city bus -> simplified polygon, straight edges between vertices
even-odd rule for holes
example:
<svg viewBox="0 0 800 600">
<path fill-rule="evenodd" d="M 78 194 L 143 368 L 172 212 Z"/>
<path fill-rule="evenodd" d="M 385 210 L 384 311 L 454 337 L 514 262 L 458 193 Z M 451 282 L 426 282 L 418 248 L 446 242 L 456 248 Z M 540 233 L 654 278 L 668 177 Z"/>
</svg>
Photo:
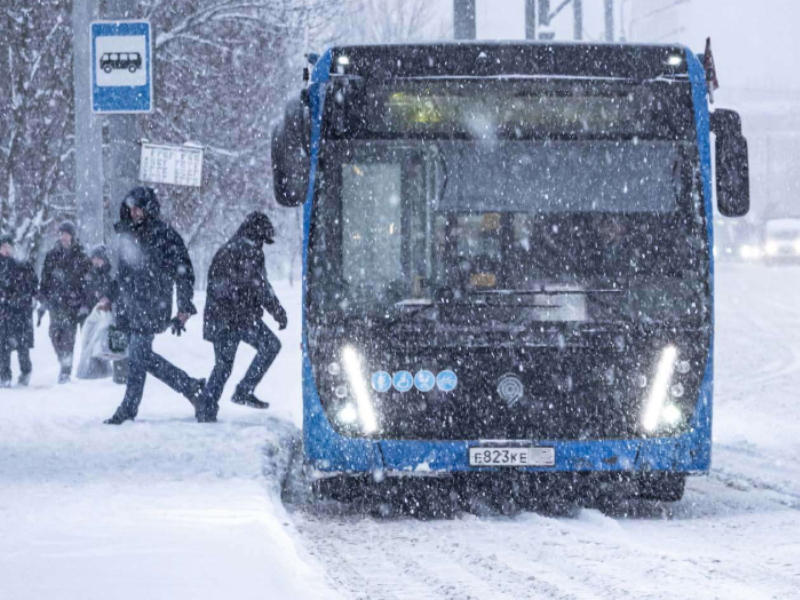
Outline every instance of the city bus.
<svg viewBox="0 0 800 600">
<path fill-rule="evenodd" d="M 338 46 L 309 59 L 304 90 L 290 101 L 271 134 L 275 197 L 282 206 L 304 206 L 302 365 L 304 462 L 314 472 L 317 492 L 332 495 L 345 480 L 375 484 L 412 477 L 465 481 L 514 479 L 536 494 L 542 482 L 569 490 L 622 483 L 632 496 L 667 501 L 681 499 L 687 475 L 709 472 L 714 372 L 714 284 L 711 132 L 714 136 L 716 204 L 727 218 L 745 215 L 749 206 L 748 157 L 739 114 L 729 110 L 709 111 L 709 87 L 714 81 L 700 58 L 683 46 L 480 41 L 430 44 Z"/>
</svg>

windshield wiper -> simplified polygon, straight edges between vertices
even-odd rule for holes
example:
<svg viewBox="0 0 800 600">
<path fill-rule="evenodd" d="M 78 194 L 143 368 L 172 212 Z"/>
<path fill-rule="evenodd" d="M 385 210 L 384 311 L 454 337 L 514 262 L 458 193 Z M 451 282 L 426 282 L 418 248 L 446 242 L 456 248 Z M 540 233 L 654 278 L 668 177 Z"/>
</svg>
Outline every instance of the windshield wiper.
<svg viewBox="0 0 800 600">
<path fill-rule="evenodd" d="M 406 310 L 401 310 L 397 315 L 386 322 L 386 326 L 391 328 L 401 322 L 412 319 L 430 310 L 438 307 L 437 303 L 432 299 L 426 298 L 409 298 L 394 303 L 393 307 L 397 309 L 408 309 Z"/>
<path fill-rule="evenodd" d="M 491 297 L 504 296 L 543 296 L 582 295 L 586 297 L 591 304 L 595 304 L 618 317 L 628 318 L 629 316 L 625 311 L 625 304 L 621 305 L 610 298 L 612 296 L 626 294 L 628 290 L 619 288 L 587 288 L 585 289 L 566 289 L 558 290 L 548 289 L 532 290 L 526 289 L 522 290 L 510 289 L 486 290 L 473 291 L 471 295 Z M 545 309 L 557 309 L 564 307 L 560 304 L 526 304 L 525 307 Z"/>
</svg>

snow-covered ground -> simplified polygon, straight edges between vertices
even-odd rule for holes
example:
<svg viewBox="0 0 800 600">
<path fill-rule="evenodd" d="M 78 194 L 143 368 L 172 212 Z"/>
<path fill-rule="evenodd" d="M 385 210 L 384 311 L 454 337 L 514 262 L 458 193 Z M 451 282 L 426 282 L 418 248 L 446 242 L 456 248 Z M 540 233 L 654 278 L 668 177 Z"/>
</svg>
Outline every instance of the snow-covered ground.
<svg viewBox="0 0 800 600">
<path fill-rule="evenodd" d="M 273 404 L 266 414 L 223 402 L 218 425 L 195 424 L 189 404 L 158 382 L 149 382 L 138 420 L 115 429 L 100 424 L 118 405 L 124 389 L 108 381 L 56 386 L 57 366 L 43 326 L 38 332 L 33 387 L 0 391 L 0 599 L 216 598 L 488 598 L 800 598 L 800 348 L 800 269 L 724 264 L 718 268 L 714 469 L 710 477 L 690 479 L 684 501 L 666 507 L 641 504 L 632 516 L 584 509 L 567 518 L 522 513 L 512 517 L 462 515 L 451 521 L 420 521 L 404 518 L 378 519 L 357 515 L 323 515 L 288 509 L 280 502 L 280 483 L 285 473 L 288 442 L 300 427 L 299 289 L 276 285 L 277 293 L 291 309 L 289 330 L 280 333 L 285 349 L 257 392 Z M 157 348 L 194 376 L 207 376 L 214 360 L 211 346 L 201 340 L 200 318 L 190 321 L 187 338 L 158 337 Z M 242 349 L 228 394 L 253 351 Z"/>
</svg>

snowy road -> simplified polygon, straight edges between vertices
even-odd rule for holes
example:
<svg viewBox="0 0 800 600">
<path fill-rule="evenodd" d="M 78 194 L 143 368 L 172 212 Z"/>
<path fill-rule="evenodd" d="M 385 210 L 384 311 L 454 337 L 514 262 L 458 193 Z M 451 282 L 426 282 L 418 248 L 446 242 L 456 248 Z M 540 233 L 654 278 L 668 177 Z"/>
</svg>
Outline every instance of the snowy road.
<svg viewBox="0 0 800 600">
<path fill-rule="evenodd" d="M 691 478 L 683 502 L 660 507 L 644 502 L 631 505 L 635 516 L 604 514 L 596 510 L 580 510 L 574 518 L 552 518 L 535 514 L 483 518 L 467 515 L 452 521 L 377 520 L 352 516 L 334 517 L 295 513 L 297 527 L 311 553 L 327 566 L 328 582 L 347 597 L 368 599 L 431 598 L 727 598 L 800 598 L 800 354 L 800 268 L 767 268 L 722 264 L 717 277 L 717 316 L 715 440 L 713 471 L 708 478 Z"/>
<path fill-rule="evenodd" d="M 149 384 L 138 422 L 112 430 L 99 424 L 121 399 L 121 389 L 109 382 L 83 382 L 53 387 L 57 369 L 42 328 L 38 331 L 34 388 L 0 393 L 0 599 L 67 598 L 360 598 L 365 599 L 464 598 L 800 598 L 800 351 L 800 268 L 767 268 L 719 264 L 717 283 L 716 407 L 713 470 L 710 477 L 690 479 L 684 501 L 664 508 L 644 503 L 633 505 L 635 516 L 587 510 L 559 518 L 530 513 L 508 517 L 463 515 L 451 520 L 378 519 L 352 514 L 324 515 L 283 507 L 278 490 L 287 462 L 286 443 L 300 422 L 298 310 L 293 311 L 279 362 L 258 390 L 274 404 L 269 416 L 226 403 L 218 426 L 200 426 L 192 422 L 190 406 L 159 384 Z M 195 375 L 207 374 L 212 362 L 211 347 L 200 341 L 200 319 L 189 322 L 189 341 L 162 336 L 158 342 L 164 353 Z M 299 290 L 277 286 L 284 301 L 299 302 Z M 249 351 L 241 351 L 237 372 L 243 371 Z"/>
</svg>

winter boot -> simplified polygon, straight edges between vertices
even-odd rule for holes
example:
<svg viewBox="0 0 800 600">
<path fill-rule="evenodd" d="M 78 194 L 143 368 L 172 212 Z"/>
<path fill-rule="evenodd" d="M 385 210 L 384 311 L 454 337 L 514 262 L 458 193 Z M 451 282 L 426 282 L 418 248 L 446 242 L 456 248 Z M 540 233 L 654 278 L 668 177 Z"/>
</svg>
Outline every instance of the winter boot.
<svg viewBox="0 0 800 600">
<path fill-rule="evenodd" d="M 11 386 L 11 380 L 0 380 L 0 388 L 10 388 Z"/>
<path fill-rule="evenodd" d="M 238 388 L 231 399 L 233 403 L 242 405 L 258 409 L 265 409 L 269 408 L 269 404 L 256 398 L 252 392 L 245 391 Z"/>
<path fill-rule="evenodd" d="M 132 420 L 133 422 L 134 418 L 129 416 L 125 413 L 118 409 L 111 418 L 105 420 L 104 424 L 120 425 L 127 420 Z"/>
<path fill-rule="evenodd" d="M 62 368 L 59 375 L 58 384 L 64 384 L 71 382 L 71 368 Z"/>
<path fill-rule="evenodd" d="M 199 423 L 216 423 L 217 421 L 216 412 L 209 410 L 204 410 L 196 414 L 198 424 Z"/>
<path fill-rule="evenodd" d="M 18 386 L 22 387 L 26 387 L 30 384 L 31 374 L 30 372 L 26 373 L 22 373 L 19 378 L 18 381 Z"/>
</svg>

